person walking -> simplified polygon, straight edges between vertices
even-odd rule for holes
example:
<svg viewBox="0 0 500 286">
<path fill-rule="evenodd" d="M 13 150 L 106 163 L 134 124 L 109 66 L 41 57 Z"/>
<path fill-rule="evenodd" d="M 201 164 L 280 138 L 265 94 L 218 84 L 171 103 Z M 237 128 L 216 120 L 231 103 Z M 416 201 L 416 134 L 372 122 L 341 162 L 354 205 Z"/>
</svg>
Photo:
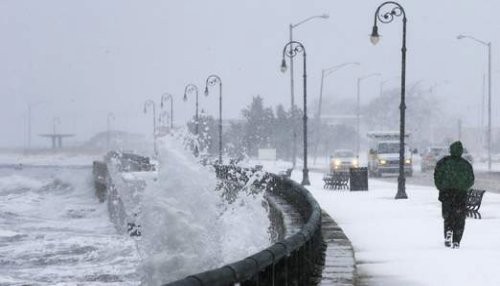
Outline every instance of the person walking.
<svg viewBox="0 0 500 286">
<path fill-rule="evenodd" d="M 468 161 L 461 157 L 463 152 L 463 147 L 461 141 L 456 141 L 450 145 L 450 155 L 444 157 L 437 162 L 434 172 L 434 182 L 436 187 L 439 191 L 439 200 L 442 204 L 442 214 L 444 221 L 444 234 L 446 247 L 459 248 L 464 230 L 467 211 L 466 206 L 467 192 L 474 183 L 474 175 L 472 166 Z"/>
</svg>

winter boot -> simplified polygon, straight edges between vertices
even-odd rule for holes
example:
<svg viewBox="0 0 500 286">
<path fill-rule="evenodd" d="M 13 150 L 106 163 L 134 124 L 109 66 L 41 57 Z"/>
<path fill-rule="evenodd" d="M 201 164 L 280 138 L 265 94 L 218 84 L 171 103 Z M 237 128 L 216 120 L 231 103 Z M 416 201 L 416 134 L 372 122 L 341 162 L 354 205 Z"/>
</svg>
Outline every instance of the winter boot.
<svg viewBox="0 0 500 286">
<path fill-rule="evenodd" d="M 453 232 L 450 230 L 449 229 L 446 233 L 445 241 L 444 244 L 446 247 L 450 247 L 452 246 L 452 242 Z"/>
<path fill-rule="evenodd" d="M 452 248 L 454 249 L 456 249 L 460 248 L 460 243 L 458 242 L 454 242 Z"/>
</svg>

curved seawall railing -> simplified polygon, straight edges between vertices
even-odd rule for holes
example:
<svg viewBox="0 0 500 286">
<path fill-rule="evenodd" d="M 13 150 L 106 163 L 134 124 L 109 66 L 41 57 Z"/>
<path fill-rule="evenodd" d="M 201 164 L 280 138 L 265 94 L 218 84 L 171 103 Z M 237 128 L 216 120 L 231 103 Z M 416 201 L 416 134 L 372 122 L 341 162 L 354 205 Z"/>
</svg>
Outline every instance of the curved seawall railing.
<svg viewBox="0 0 500 286">
<path fill-rule="evenodd" d="M 274 244 L 266 249 L 244 259 L 213 270 L 191 275 L 183 279 L 166 284 L 164 286 L 195 286 L 256 285 L 315 285 L 319 279 L 324 259 L 325 246 L 322 239 L 321 228 L 321 210 L 318 204 L 309 192 L 299 184 L 285 177 L 264 172 L 264 177 L 259 183 L 263 182 L 267 192 L 280 197 L 295 208 L 301 215 L 305 223 L 300 231 L 293 235 Z M 216 166 L 217 175 L 220 179 L 231 180 L 248 180 L 249 174 L 255 172 L 255 169 L 248 170 L 235 166 Z"/>
<path fill-rule="evenodd" d="M 166 286 L 204 286 L 247 285 L 316 285 L 321 278 L 321 273 L 324 263 L 326 245 L 323 240 L 321 227 L 322 219 L 319 205 L 308 191 L 301 185 L 283 176 L 267 173 L 257 169 L 248 169 L 232 165 L 226 166 L 215 165 L 215 170 L 219 179 L 238 184 L 256 184 L 265 189 L 267 195 L 279 197 L 299 213 L 304 223 L 301 229 L 289 237 L 280 240 L 271 246 L 255 254 L 233 263 L 228 264 L 219 268 L 191 275 L 183 279 L 164 284 Z M 113 192 L 116 188 L 110 178 L 107 163 L 103 162 L 94 162 L 94 178 L 96 186 L 96 194 L 103 202 L 107 196 L 113 198 Z M 274 213 L 271 218 L 274 224 L 283 224 L 283 214 L 271 206 Z M 121 204 L 114 204 L 110 211 L 113 217 L 125 211 Z M 277 236 L 284 237 L 278 234 L 284 231 L 278 229 Z M 255 172 L 260 172 L 259 176 L 254 176 Z M 119 226 L 126 223 L 120 220 Z M 285 226 L 273 226 L 280 229 Z M 120 206 L 117 213 L 116 206 Z M 128 216 L 121 214 L 124 218 Z"/>
</svg>

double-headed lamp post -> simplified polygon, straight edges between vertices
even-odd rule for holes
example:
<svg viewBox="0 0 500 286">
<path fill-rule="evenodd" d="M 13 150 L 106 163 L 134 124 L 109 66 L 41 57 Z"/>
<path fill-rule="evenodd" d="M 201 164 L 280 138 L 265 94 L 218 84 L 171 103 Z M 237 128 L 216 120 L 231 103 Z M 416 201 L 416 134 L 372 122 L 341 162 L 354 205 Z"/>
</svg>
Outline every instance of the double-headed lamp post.
<svg viewBox="0 0 500 286">
<path fill-rule="evenodd" d="M 491 171 L 491 164 L 492 166 L 491 157 L 491 103 L 491 86 L 492 88 L 491 79 L 491 74 L 492 74 L 491 70 L 492 66 L 491 57 L 491 51 L 492 43 L 490 42 L 483 41 L 474 37 L 466 35 L 458 35 L 456 39 L 464 39 L 466 38 L 474 41 L 487 47 L 488 51 L 488 116 L 487 139 L 488 161 L 488 170 Z"/>
<path fill-rule="evenodd" d="M 164 105 L 164 101 L 169 100 L 170 100 L 170 129 L 173 129 L 173 97 L 172 95 L 168 93 L 164 93 L 163 95 L 162 93 L 160 104 L 161 109 L 163 109 Z"/>
<path fill-rule="evenodd" d="M 326 14 L 317 15 L 311 16 L 295 24 L 290 23 L 289 28 L 289 42 L 293 42 L 293 29 L 311 20 L 316 19 L 328 19 L 330 15 Z M 292 120 L 295 120 L 295 113 L 294 90 L 294 68 L 293 57 L 290 57 L 290 74 L 291 96 L 291 104 Z M 295 122 L 293 122 L 293 131 L 292 162 L 293 168 L 295 168 L 296 162 L 296 153 L 297 149 L 296 138 L 296 131 Z M 290 54 L 291 52 L 292 46 L 290 46 Z"/>
<path fill-rule="evenodd" d="M 188 100 L 188 94 L 192 94 L 194 91 L 195 95 L 195 135 L 198 135 L 199 131 L 199 125 L 198 106 L 199 108 L 198 99 L 198 88 L 196 85 L 192 84 L 188 84 L 185 88 L 183 100 L 186 101 Z"/>
<path fill-rule="evenodd" d="M 381 76 L 381 74 L 379 73 L 373 73 L 360 77 L 358 77 L 357 82 L 357 89 L 356 110 L 356 134 L 357 132 L 356 141 L 356 157 L 359 163 L 360 140 L 360 101 L 361 87 L 361 83 L 362 81 L 371 77 L 377 76 Z"/>
<path fill-rule="evenodd" d="M 223 164 L 222 157 L 222 82 L 219 76 L 217 75 L 213 74 L 209 76 L 208 76 L 206 80 L 205 92 L 205 96 L 208 96 L 209 92 L 208 86 L 212 87 L 219 83 L 219 164 Z"/>
<path fill-rule="evenodd" d="M 156 140 L 156 105 L 154 101 L 152 100 L 146 100 L 144 104 L 144 110 L 143 108 L 144 113 L 147 113 L 148 109 L 148 107 L 151 107 L 153 110 L 153 142 L 154 152 L 155 156 L 158 155 L 157 145 Z"/>
<path fill-rule="evenodd" d="M 373 44 L 377 44 L 380 38 L 378 31 L 377 20 L 385 24 L 390 23 L 397 17 L 402 17 L 403 26 L 402 41 L 402 46 L 401 50 L 402 56 L 401 81 L 401 99 L 400 108 L 400 128 L 399 165 L 398 190 L 395 199 L 407 199 L 408 197 L 405 190 L 404 156 L 405 144 L 404 146 L 405 134 L 405 111 L 406 107 L 405 102 L 405 91 L 406 61 L 406 28 L 407 20 L 404 8 L 399 3 L 392 1 L 387 1 L 378 6 L 374 15 L 374 24 L 370 39 Z M 384 8 L 384 10 L 380 9 Z"/>
<path fill-rule="evenodd" d="M 317 120 L 316 131 L 317 137 L 316 142 L 314 148 L 314 164 L 316 161 L 317 154 L 318 144 L 319 146 L 321 132 L 319 132 L 321 124 L 322 101 L 323 101 L 324 79 L 328 76 L 341 69 L 348 66 L 355 65 L 359 65 L 359 63 L 357 62 L 347 62 L 349 63 L 345 63 L 327 68 L 322 70 L 320 88 L 319 100 L 317 116 Z"/>
<path fill-rule="evenodd" d="M 297 54 L 302 53 L 303 57 L 303 130 L 304 160 L 302 185 L 310 185 L 307 164 L 307 126 L 307 84 L 306 61 L 306 52 L 303 44 L 297 41 L 290 41 L 284 46 L 282 54 L 282 58 L 281 71 L 286 72 L 287 68 L 285 58 L 285 56 L 292 58 L 296 56 Z"/>
</svg>

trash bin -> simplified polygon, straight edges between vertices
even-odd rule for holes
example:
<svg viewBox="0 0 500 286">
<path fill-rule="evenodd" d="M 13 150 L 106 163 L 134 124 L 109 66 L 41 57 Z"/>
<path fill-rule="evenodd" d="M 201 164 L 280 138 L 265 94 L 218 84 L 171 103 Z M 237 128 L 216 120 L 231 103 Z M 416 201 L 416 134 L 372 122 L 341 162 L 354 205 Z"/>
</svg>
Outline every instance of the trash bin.
<svg viewBox="0 0 500 286">
<path fill-rule="evenodd" d="M 351 168 L 349 169 L 350 183 L 350 191 L 368 191 L 368 171 L 367 167 L 360 167 L 356 168 Z"/>
</svg>

